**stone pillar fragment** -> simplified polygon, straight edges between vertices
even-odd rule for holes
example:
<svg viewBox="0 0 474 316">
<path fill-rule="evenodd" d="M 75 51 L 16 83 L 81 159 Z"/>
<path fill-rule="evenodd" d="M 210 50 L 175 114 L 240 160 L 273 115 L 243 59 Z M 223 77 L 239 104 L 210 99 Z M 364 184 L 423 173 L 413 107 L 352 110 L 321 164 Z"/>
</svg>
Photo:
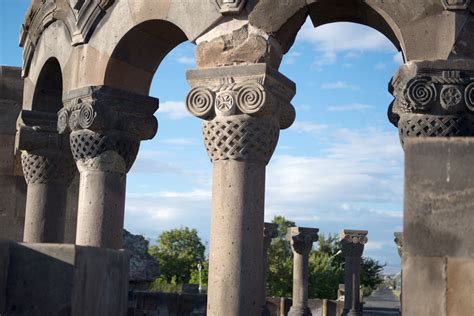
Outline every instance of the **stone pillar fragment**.
<svg viewBox="0 0 474 316">
<path fill-rule="evenodd" d="M 263 244 L 263 219 L 266 164 L 269 162 L 277 143 L 280 129 L 289 127 L 295 119 L 294 107 L 289 103 L 295 93 L 295 84 L 265 64 L 253 65 L 222 67 L 188 71 L 187 78 L 192 88 L 188 95 L 186 105 L 189 112 L 203 120 L 203 137 L 205 146 L 213 166 L 212 211 L 209 264 L 208 315 L 257 315 L 261 313 L 261 288 L 263 272 L 263 247 L 254 247 Z"/>
<path fill-rule="evenodd" d="M 23 241 L 31 243 L 63 243 L 64 235 L 66 216 L 67 190 L 75 174 L 76 170 L 69 148 L 69 140 L 67 135 L 59 135 L 56 130 L 57 114 L 25 110 L 20 113 L 16 143 L 16 147 L 22 152 L 21 157 L 23 172 L 27 185 L 27 198 Z"/>
<path fill-rule="evenodd" d="M 262 295 L 262 316 L 266 316 L 270 315 L 270 311 L 268 310 L 266 302 L 267 294 L 267 284 L 268 262 L 268 252 L 273 238 L 276 238 L 278 235 L 278 224 L 270 223 L 264 223 L 263 242 L 263 272 Z"/>
<path fill-rule="evenodd" d="M 340 237 L 342 248 L 342 253 L 345 258 L 345 286 L 344 309 L 343 315 L 357 316 L 361 315 L 360 304 L 360 283 L 361 257 L 364 249 L 364 245 L 368 242 L 367 236 L 368 232 L 361 230 L 341 230 Z"/>
<path fill-rule="evenodd" d="M 151 139 L 157 132 L 157 120 L 153 115 L 159 106 L 157 99 L 120 90 L 105 86 L 92 86 L 68 92 L 64 98 L 64 106 L 58 115 L 58 129 L 60 133 L 65 134 L 70 133 L 70 144 L 73 155 L 80 173 L 79 201 L 77 223 L 76 244 L 81 245 L 117 249 L 122 247 L 126 179 L 126 175 L 133 164 L 139 149 L 140 140 Z"/>
<path fill-rule="evenodd" d="M 290 316 L 310 316 L 311 312 L 308 306 L 308 293 L 309 271 L 309 255 L 313 246 L 313 242 L 317 241 L 319 229 L 315 228 L 290 227 L 288 229 L 287 238 L 290 242 L 293 253 L 293 303 L 288 314 Z"/>
<path fill-rule="evenodd" d="M 396 244 L 399 256 L 401 257 L 399 258 L 403 258 L 403 232 L 395 232 L 394 235 L 395 236 L 394 241 Z M 402 288 L 403 288 L 402 282 L 401 281 L 400 292 L 400 311 L 402 311 L 402 296 L 403 292 Z M 400 276 L 400 280 L 404 279 L 403 278 L 403 267 L 401 267 Z"/>
</svg>

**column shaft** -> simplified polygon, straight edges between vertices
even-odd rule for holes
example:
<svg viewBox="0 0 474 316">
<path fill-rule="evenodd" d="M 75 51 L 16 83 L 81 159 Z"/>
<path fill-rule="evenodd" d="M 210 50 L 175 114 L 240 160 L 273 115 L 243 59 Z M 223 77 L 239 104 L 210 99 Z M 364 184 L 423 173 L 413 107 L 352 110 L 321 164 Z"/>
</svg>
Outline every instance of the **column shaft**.
<svg viewBox="0 0 474 316">
<path fill-rule="evenodd" d="M 76 244 L 105 248 L 120 249 L 122 246 L 122 237 L 123 231 L 125 198 L 126 178 L 125 174 L 114 172 L 92 171 L 81 171 L 77 227 Z"/>
<path fill-rule="evenodd" d="M 353 300 L 355 300 L 354 306 L 355 306 L 357 311 L 359 310 L 360 302 L 360 281 L 361 261 L 361 257 L 345 257 L 345 287 L 344 306 L 344 310 L 347 312 L 352 308 L 353 304 Z M 355 289 L 355 293 L 353 293 L 353 289 Z"/>
<path fill-rule="evenodd" d="M 263 245 L 263 221 L 265 174 L 265 163 L 259 163 L 228 160 L 215 162 L 213 166 L 213 190 L 209 274 L 208 303 L 208 315 L 259 315 L 262 304 L 259 291 L 262 280 L 262 264 L 263 248 L 255 245 Z"/>
<path fill-rule="evenodd" d="M 291 315 L 301 315 L 300 312 L 307 308 L 308 298 L 308 279 L 309 275 L 308 270 L 308 265 L 309 255 L 305 254 L 301 254 L 294 252 L 293 277 L 293 300 L 292 311 Z M 295 314 L 295 309 L 299 311 Z"/>
<path fill-rule="evenodd" d="M 27 197 L 25 217 L 24 236 L 22 241 L 30 243 L 62 243 L 64 238 L 64 234 L 66 211 L 67 189 L 67 185 L 59 184 L 29 183 L 27 189 Z"/>
</svg>

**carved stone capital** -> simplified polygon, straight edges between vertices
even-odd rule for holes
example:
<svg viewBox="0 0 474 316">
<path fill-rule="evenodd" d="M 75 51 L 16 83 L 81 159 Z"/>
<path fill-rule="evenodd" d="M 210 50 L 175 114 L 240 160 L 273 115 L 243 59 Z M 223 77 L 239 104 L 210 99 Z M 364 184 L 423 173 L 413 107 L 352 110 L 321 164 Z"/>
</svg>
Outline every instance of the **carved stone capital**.
<svg viewBox="0 0 474 316">
<path fill-rule="evenodd" d="M 288 241 L 290 241 L 293 251 L 301 255 L 309 255 L 310 252 L 313 246 L 313 242 L 316 242 L 319 238 L 318 233 L 319 229 L 315 228 L 293 227 L 288 228 L 287 237 Z"/>
<path fill-rule="evenodd" d="M 237 15 L 242 11 L 245 6 L 247 2 L 247 0 L 214 0 L 215 3 L 218 8 L 223 15 Z"/>
<path fill-rule="evenodd" d="M 203 131 L 204 143 L 211 161 L 229 160 L 250 161 L 268 163 L 273 153 L 277 143 L 280 129 L 288 128 L 295 121 L 295 111 L 290 102 L 295 94 L 295 84 L 285 77 L 265 64 L 255 64 L 251 65 L 223 67 L 208 69 L 192 70 L 187 72 L 187 79 L 192 88 L 187 97 L 186 106 L 189 112 L 204 120 Z"/>
<path fill-rule="evenodd" d="M 402 257 L 403 253 L 403 232 L 395 232 L 394 235 L 394 242 L 396 243 L 399 256 Z"/>
<path fill-rule="evenodd" d="M 189 112 L 195 116 L 210 121 L 219 117 L 226 117 L 245 114 L 254 117 L 273 116 L 277 118 L 280 129 L 285 129 L 291 126 L 295 119 L 295 109 L 290 103 L 296 92 L 295 84 L 280 73 L 264 64 L 254 64 L 252 65 L 233 66 L 187 71 L 187 79 L 192 88 L 187 97 L 186 106 Z"/>
<path fill-rule="evenodd" d="M 402 143 L 405 137 L 468 136 L 474 135 L 474 62 L 459 60 L 461 61 L 433 61 L 411 62 L 401 66 L 391 81 L 390 86 L 390 92 L 394 95 L 395 99 L 389 109 L 389 119 L 399 130 Z"/>
<path fill-rule="evenodd" d="M 73 179 L 76 169 L 69 148 L 69 140 L 67 135 L 59 135 L 55 128 L 57 120 L 56 114 L 36 111 L 29 111 L 23 110 L 20 114 L 17 124 L 16 149 L 22 151 L 21 157 L 23 173 L 26 181 L 29 184 L 42 183 L 40 184 L 60 183 L 68 185 Z"/>
<path fill-rule="evenodd" d="M 360 230 L 347 230 L 345 229 L 340 231 L 340 243 L 341 241 L 343 255 L 346 257 L 361 257 L 364 249 L 364 245 L 369 241 L 367 237 L 368 231 Z"/>
<path fill-rule="evenodd" d="M 100 156 L 109 151 L 115 151 L 123 160 L 125 169 L 119 172 L 128 171 L 132 166 L 138 152 L 140 141 L 153 138 L 157 131 L 158 123 L 153 114 L 158 108 L 158 99 L 132 93 L 104 86 L 82 88 L 71 92 L 64 95 L 64 107 L 58 112 L 58 129 L 61 134 L 70 133 L 70 144 L 74 159 L 83 167 L 113 169 L 121 170 L 120 163 L 100 162 Z"/>
</svg>

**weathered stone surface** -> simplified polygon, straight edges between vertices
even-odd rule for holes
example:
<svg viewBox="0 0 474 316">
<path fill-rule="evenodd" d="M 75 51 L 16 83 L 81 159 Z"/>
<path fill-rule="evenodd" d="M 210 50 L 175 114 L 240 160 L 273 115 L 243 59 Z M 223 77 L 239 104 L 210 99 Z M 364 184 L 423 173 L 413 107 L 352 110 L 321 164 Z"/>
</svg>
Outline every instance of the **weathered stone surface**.
<svg viewBox="0 0 474 316">
<path fill-rule="evenodd" d="M 48 314 L 61 315 L 125 315 L 127 306 L 128 264 L 128 256 L 123 252 L 111 250 L 71 245 L 45 244 L 24 244 L 10 243 L 10 262 L 8 273 L 6 304 L 5 314 L 37 316 Z"/>
<path fill-rule="evenodd" d="M 406 139 L 405 178 L 404 227 L 404 254 L 411 256 L 428 256 L 439 257 L 446 256 L 470 258 L 474 258 L 474 239 L 465 237 L 474 235 L 474 216 L 471 210 L 474 206 L 474 171 L 471 167 L 474 162 L 474 141 L 469 138 L 430 138 L 428 139 Z"/>
<path fill-rule="evenodd" d="M 474 290 L 474 259 L 454 258 L 448 258 L 447 275 L 447 315 L 468 315 L 474 311 L 474 301 L 472 298 Z"/>
<path fill-rule="evenodd" d="M 134 235 L 124 229 L 123 236 L 123 248 L 129 252 L 130 256 L 130 260 L 129 281 L 135 283 L 145 283 L 154 281 L 160 274 L 160 268 L 158 263 L 148 252 L 148 247 L 149 243 L 142 235 Z"/>
<path fill-rule="evenodd" d="M 0 313 L 3 314 L 5 309 L 5 301 L 7 290 L 8 271 L 9 267 L 10 255 L 9 242 L 4 240 L 0 240 Z"/>
<path fill-rule="evenodd" d="M 209 68 L 245 64 L 265 63 L 278 70 L 282 56 L 282 52 L 280 48 L 267 37 L 267 38 L 256 32 L 246 24 L 245 26 L 226 35 L 221 36 L 208 42 L 203 42 L 198 45 L 196 53 L 196 60 L 198 68 Z"/>
<path fill-rule="evenodd" d="M 447 316 L 446 309 L 447 307 L 446 284 L 447 259 L 443 257 L 409 256 L 405 255 L 403 258 L 403 306 L 402 315 L 432 315 Z"/>
</svg>

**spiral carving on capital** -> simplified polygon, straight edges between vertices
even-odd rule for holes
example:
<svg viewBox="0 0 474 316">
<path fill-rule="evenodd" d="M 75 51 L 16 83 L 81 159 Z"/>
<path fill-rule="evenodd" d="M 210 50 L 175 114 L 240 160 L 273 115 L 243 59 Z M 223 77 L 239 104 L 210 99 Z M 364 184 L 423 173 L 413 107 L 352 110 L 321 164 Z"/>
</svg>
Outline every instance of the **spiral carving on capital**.
<svg viewBox="0 0 474 316">
<path fill-rule="evenodd" d="M 255 82 L 248 82 L 238 87 L 237 105 L 241 112 L 245 114 L 254 114 L 262 110 L 263 107 L 266 103 L 266 97 L 265 88 L 259 82 L 253 81 Z"/>
<path fill-rule="evenodd" d="M 315 228 L 297 227 L 289 227 L 287 234 L 287 239 L 289 240 L 293 250 L 298 253 L 304 255 L 308 255 L 313 247 L 313 243 L 319 239 L 318 233 L 319 229 Z"/>
<path fill-rule="evenodd" d="M 474 64 L 471 69 L 461 69 L 466 67 L 465 63 L 458 64 L 448 61 L 437 61 L 435 62 L 414 62 L 401 66 L 391 82 L 390 89 L 395 98 L 388 112 L 389 120 L 398 127 L 402 145 L 406 137 L 433 137 L 456 136 L 474 136 Z"/>
<path fill-rule="evenodd" d="M 69 155 L 57 151 L 40 150 L 36 151 L 30 152 L 23 151 L 21 155 L 22 168 L 25 179 L 28 184 L 48 184 L 57 183 L 69 185 L 73 178 L 76 172 L 76 167 L 73 160 Z"/>
<path fill-rule="evenodd" d="M 205 119 L 210 115 L 214 105 L 215 101 L 215 93 L 209 89 L 202 87 L 196 87 L 191 90 L 188 95 L 186 101 L 186 107 L 189 112 L 193 115 L 197 117 Z"/>
<path fill-rule="evenodd" d="M 364 249 L 364 245 L 368 242 L 367 231 L 353 230 L 342 230 L 340 234 L 340 240 L 342 248 L 343 255 L 347 257 L 361 257 Z"/>
</svg>

